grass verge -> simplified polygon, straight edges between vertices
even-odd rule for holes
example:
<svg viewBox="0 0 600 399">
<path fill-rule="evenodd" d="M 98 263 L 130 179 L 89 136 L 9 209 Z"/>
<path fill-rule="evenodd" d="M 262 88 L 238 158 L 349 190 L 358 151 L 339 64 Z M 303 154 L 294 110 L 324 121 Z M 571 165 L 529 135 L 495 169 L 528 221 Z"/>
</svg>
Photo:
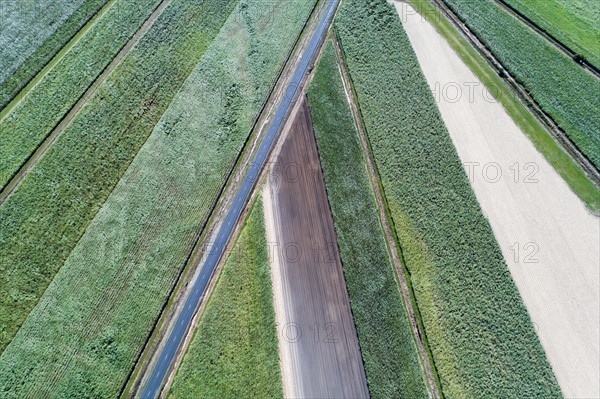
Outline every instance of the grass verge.
<svg viewBox="0 0 600 399">
<path fill-rule="evenodd" d="M 477 398 L 561 397 L 561 392 L 488 223 L 481 211 L 408 39 L 392 6 L 375 0 L 348 0 L 342 4 L 336 24 L 350 74 L 357 93 L 366 130 L 413 287 L 427 337 L 445 396 Z"/>
<path fill-rule="evenodd" d="M 600 213 L 600 191 L 570 157 L 531 114 L 494 70 L 441 13 L 429 0 L 410 0 L 411 3 L 420 14 L 426 17 L 447 41 L 467 65 L 498 100 L 521 129 L 530 139 L 535 146 L 561 176 L 573 191 L 586 205 L 590 211 L 596 214 Z"/>
<path fill-rule="evenodd" d="M 258 112 L 312 8 L 309 2 L 269 1 L 265 3 L 243 0 L 233 11 L 113 191 L 68 257 L 36 306 L 0 358 L 0 396 L 10 398 L 52 395 L 60 397 L 115 397 L 126 381 L 192 248 L 200 228 L 208 217 L 228 173 L 247 137 Z M 190 23 L 190 7 L 213 21 L 217 17 L 207 11 L 208 4 L 225 13 L 223 4 L 173 0 L 176 16 L 183 12 L 182 24 L 195 32 L 197 25 Z M 0 210 L 8 205 L 16 197 L 11 197 Z M 191 46 L 196 49 L 199 43 L 192 40 Z M 170 27 L 177 22 L 169 18 Z"/>
<path fill-rule="evenodd" d="M 415 342 L 387 248 L 377 210 L 378 206 L 373 192 L 351 110 L 348 104 L 338 67 L 336 52 L 331 42 L 327 42 L 308 92 L 309 103 L 328 195 L 332 210 L 347 285 L 371 396 L 375 398 L 427 398 L 428 394 Z"/>
<path fill-rule="evenodd" d="M 227 260 L 180 366 L 175 376 L 169 397 L 174 399 L 193 398 L 283 398 L 279 359 L 268 252 L 262 206 L 260 198 L 254 205 L 237 242 Z"/>
</svg>

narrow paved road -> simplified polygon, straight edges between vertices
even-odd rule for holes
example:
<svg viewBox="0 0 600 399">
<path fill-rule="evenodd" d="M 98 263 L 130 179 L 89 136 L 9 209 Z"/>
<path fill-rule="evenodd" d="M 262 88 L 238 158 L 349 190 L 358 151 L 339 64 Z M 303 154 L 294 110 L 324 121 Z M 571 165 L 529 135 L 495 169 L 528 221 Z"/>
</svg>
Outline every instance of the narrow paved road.
<svg viewBox="0 0 600 399">
<path fill-rule="evenodd" d="M 311 38 L 310 42 L 294 72 L 292 79 L 278 108 L 271 124 L 247 173 L 243 183 L 219 231 L 212 250 L 201 270 L 192 292 L 186 301 L 183 309 L 174 326 L 145 387 L 141 396 L 144 399 L 156 398 L 160 392 L 165 377 L 171 367 L 180 346 L 190 325 L 195 312 L 204 295 L 211 277 L 222 255 L 234 229 L 236 223 L 246 203 L 278 135 L 298 93 L 311 64 L 324 40 L 339 0 L 329 0 L 328 6 Z"/>
</svg>

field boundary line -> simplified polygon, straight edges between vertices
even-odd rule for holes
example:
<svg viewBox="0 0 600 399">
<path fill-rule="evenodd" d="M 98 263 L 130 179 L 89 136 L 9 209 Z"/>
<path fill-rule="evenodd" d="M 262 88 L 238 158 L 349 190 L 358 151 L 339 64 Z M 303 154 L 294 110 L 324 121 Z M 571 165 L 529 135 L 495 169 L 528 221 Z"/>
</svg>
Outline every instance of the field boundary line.
<svg viewBox="0 0 600 399">
<path fill-rule="evenodd" d="M 494 54 L 483 42 L 467 25 L 458 15 L 446 2 L 446 0 L 427 0 L 432 2 L 434 7 L 438 9 L 448 20 L 469 42 L 491 65 L 495 70 L 499 77 L 510 86 L 517 97 L 526 108 L 530 110 L 531 114 L 544 126 L 551 136 L 567 154 L 571 156 L 576 163 L 597 188 L 600 188 L 600 172 L 585 154 L 581 151 L 577 145 L 558 124 L 537 102 L 528 92 L 522 84 L 513 76 L 512 72 L 501 63 Z"/>
<path fill-rule="evenodd" d="M 348 100 L 359 137 L 374 194 L 377 202 L 380 222 L 383 228 L 389 255 L 395 269 L 399 287 L 402 294 L 405 307 L 419 353 L 420 362 L 425 374 L 429 391 L 434 399 L 440 399 L 444 398 L 439 377 L 422 322 L 417 303 L 415 299 L 408 269 L 406 268 L 401 246 L 397 237 L 385 195 L 373 157 L 363 120 L 361 110 L 350 74 L 346 67 L 343 49 L 340 44 L 338 34 L 334 33 L 334 43 L 337 55 L 339 72 L 342 78 L 348 96 Z"/>
<path fill-rule="evenodd" d="M 199 257 L 203 254 L 202 248 L 219 224 L 218 218 L 224 216 L 222 208 L 228 203 L 227 192 L 237 183 L 241 183 L 245 171 L 244 165 L 250 162 L 251 153 L 261 136 L 274 109 L 274 104 L 277 96 L 283 96 L 283 87 L 280 79 L 286 80 L 291 77 L 290 67 L 293 60 L 306 35 L 308 25 L 315 26 L 314 17 L 322 8 L 324 0 L 316 0 L 314 4 L 278 72 L 272 83 L 269 93 L 263 101 L 239 153 L 232 165 L 209 213 L 209 217 L 198 232 L 188 255 L 165 304 L 159 314 L 134 365 L 119 394 L 119 398 L 129 398 L 134 396 L 140 388 L 139 384 L 144 377 L 140 372 L 147 373 L 155 352 L 162 341 L 156 342 L 166 330 L 177 308 L 182 305 L 185 294 L 182 290 L 189 285 L 195 271 L 190 266 L 200 261 Z M 199 309 L 203 309 L 203 304 L 208 298 L 207 296 L 200 304 Z M 213 274 L 218 276 L 219 265 Z M 169 375 L 176 371 L 176 367 L 174 367 Z M 145 358 L 150 355 L 150 359 Z"/>
<path fill-rule="evenodd" d="M 23 180 L 36 165 L 46 152 L 85 106 L 98 89 L 107 79 L 114 70 L 129 53 L 131 50 L 148 31 L 157 19 L 171 2 L 171 0 L 162 0 L 144 22 L 141 26 L 121 49 L 113 59 L 103 70 L 80 97 L 76 104 L 72 107 L 68 113 L 64 115 L 31 155 L 25 161 L 4 186 L 0 192 L 0 205 L 2 205 Z"/>
<path fill-rule="evenodd" d="M 596 66 L 592 64 L 582 55 L 572 49 L 545 29 L 537 24 L 515 7 L 510 4 L 505 0 L 494 0 L 497 4 L 518 19 L 553 45 L 583 68 L 587 70 L 596 77 L 600 79 L 600 70 Z"/>
<path fill-rule="evenodd" d="M 71 48 L 75 46 L 81 39 L 114 4 L 118 0 L 108 0 L 95 14 L 91 16 L 81 28 L 72 35 L 64 46 L 32 77 L 27 82 L 10 100 L 0 111 L 0 122 L 5 119 L 20 102 L 49 72 L 57 64 L 61 61 Z"/>
</svg>

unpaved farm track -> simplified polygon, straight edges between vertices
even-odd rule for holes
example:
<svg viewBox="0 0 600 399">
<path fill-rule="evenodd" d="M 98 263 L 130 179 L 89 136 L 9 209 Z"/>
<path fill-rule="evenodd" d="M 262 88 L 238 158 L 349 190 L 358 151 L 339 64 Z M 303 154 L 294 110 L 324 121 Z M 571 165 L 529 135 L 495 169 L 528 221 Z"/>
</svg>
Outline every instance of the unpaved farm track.
<svg viewBox="0 0 600 399">
<path fill-rule="evenodd" d="M 0 193 L 0 205 L 2 205 L 24 178 L 35 166 L 45 153 L 62 133 L 70 123 L 77 115 L 113 71 L 130 51 L 147 32 L 170 3 L 171 0 L 163 0 L 146 20 L 144 23 L 120 51 L 111 62 L 90 86 L 71 109 L 58 123 L 55 127 L 38 147 L 29 157 L 6 185 L 2 189 Z"/>
<path fill-rule="evenodd" d="M 271 243 L 273 280 L 280 347 L 286 396 L 292 398 L 367 398 L 369 394 L 357 336 L 352 315 L 328 199 L 325 187 L 308 107 L 305 98 L 300 98 L 301 103 L 297 113 L 290 118 L 291 122 L 272 170 L 272 177 L 266 190 L 265 208 L 269 241 L 275 238 L 275 243 Z"/>
</svg>

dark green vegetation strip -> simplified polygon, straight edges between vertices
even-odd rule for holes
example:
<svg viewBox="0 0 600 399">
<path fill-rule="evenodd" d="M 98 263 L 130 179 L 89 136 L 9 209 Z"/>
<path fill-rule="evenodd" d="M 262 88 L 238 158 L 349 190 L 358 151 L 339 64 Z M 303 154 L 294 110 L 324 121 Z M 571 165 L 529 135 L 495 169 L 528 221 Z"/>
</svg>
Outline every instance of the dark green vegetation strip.
<svg viewBox="0 0 600 399">
<path fill-rule="evenodd" d="M 544 110 L 550 115 L 597 168 L 600 168 L 600 114 L 598 110 L 598 99 L 600 95 L 600 80 L 582 68 L 541 36 L 511 15 L 492 0 L 444 0 L 495 55 L 502 63 L 529 92 Z"/>
<path fill-rule="evenodd" d="M 234 4 L 234 0 L 223 2 L 197 0 L 191 2 L 175 1 L 163 14 L 148 33 L 123 61 L 25 179 L 11 196 L 0 208 L 0 253 L 4 256 L 0 273 L 0 349 L 4 349 L 20 325 L 31 310 L 141 146 L 179 88 L 218 31 Z"/>
<path fill-rule="evenodd" d="M 358 97 L 366 129 L 415 294 L 444 394 L 447 398 L 520 398 L 524 397 L 559 398 L 561 393 L 490 227 L 480 209 L 407 37 L 393 6 L 376 0 L 347 0 L 342 5 L 336 23 L 348 66 Z"/>
<path fill-rule="evenodd" d="M 75 104 L 138 29 L 157 6 L 160 0 L 141 0 L 134 3 L 128 0 L 118 0 L 109 9 L 94 25 L 32 89 L 20 102 L 0 123 L 0 187 L 4 187 L 28 158 Z"/>
<path fill-rule="evenodd" d="M 589 209 L 595 213 L 600 212 L 600 193 L 596 187 L 579 167 L 554 140 L 548 133 L 515 96 L 504 81 L 497 75 L 495 71 L 440 12 L 429 0 L 410 0 L 413 6 L 433 24 L 438 31 L 442 34 L 457 53 L 500 102 L 520 128 L 525 132 L 536 147 L 546 158 L 572 189 L 586 204 Z"/>
<path fill-rule="evenodd" d="M 596 0 L 505 0 L 545 31 L 557 38 L 574 51 L 600 69 L 600 3 Z"/>
<path fill-rule="evenodd" d="M 48 37 L 42 43 L 33 53 L 26 58 L 22 64 L 7 77 L 3 79 L 0 85 L 0 110 L 1 110 L 33 79 L 68 42 L 109 0 L 86 0 Z M 35 11 L 41 13 L 47 13 L 48 9 L 38 2 L 36 2 Z M 0 18 L 9 18 L 8 16 L 4 16 L 0 10 Z M 10 47 L 6 46 L 5 51 L 9 51 Z M 28 38 L 20 37 L 22 41 Z M 19 55 L 11 54 L 14 57 Z"/>
<path fill-rule="evenodd" d="M 150 114 L 141 109 L 123 130 L 114 122 L 99 132 L 91 122 L 86 135 L 65 133 L 42 161 L 48 161 L 66 145 L 78 140 L 90 148 L 93 158 L 79 157 L 75 163 L 64 157 L 57 159 L 67 171 L 47 183 L 57 191 L 42 197 L 53 206 L 45 209 L 36 201 L 39 210 L 28 209 L 32 220 L 20 221 L 20 225 L 33 229 L 44 220 L 44 225 L 37 229 L 3 235 L 2 250 L 8 251 L 13 260 L 3 264 L 11 268 L 3 271 L 2 289 L 25 296 L 30 288 L 37 297 L 55 271 L 61 268 L 0 358 L 0 398 L 56 397 L 65 398 L 116 397 L 126 382 L 163 308 L 202 227 L 207 220 L 228 174 L 247 138 L 256 117 L 314 4 L 305 2 L 243 0 L 228 18 L 100 210 L 86 229 L 86 225 L 110 190 L 117 173 L 112 169 L 126 167 L 129 146 L 120 147 L 112 132 L 118 128 L 119 137 L 128 138 L 130 132 L 143 136 L 145 129 L 152 129 L 155 101 L 164 101 L 165 92 L 147 86 L 148 96 L 143 98 Z M 142 43 L 136 48 L 159 63 L 137 67 L 137 76 L 155 83 L 181 70 L 165 61 L 163 53 L 171 54 L 173 62 L 192 57 L 205 40 L 212 38 L 202 27 L 212 29 L 234 5 L 209 1 L 174 0 L 149 33 L 160 31 L 160 48 L 150 48 Z M 6 209 L 24 216 L 20 209 L 12 205 L 31 182 L 38 182 L 45 167 L 40 164 L 1 208 L 1 235 L 13 227 L 4 220 L 12 216 Z M 108 82 L 108 88 L 99 92 L 101 96 L 126 95 L 139 81 Z M 181 48 L 165 33 L 183 25 L 189 47 Z M 27 314 L 12 299 L 3 302 L 3 318 L 15 312 Z M 131 98 L 125 97 L 120 109 L 110 112 L 110 118 L 120 118 Z M 98 102 L 85 108 L 94 115 L 105 108 Z M 85 179 L 70 177 L 78 168 L 85 172 Z M 13 236 L 37 241 L 23 241 L 28 250 L 15 237 L 12 248 L 8 245 Z M 34 218 L 48 212 L 47 220 Z"/>
<path fill-rule="evenodd" d="M 347 101 L 337 62 L 337 55 L 330 41 L 324 51 L 308 93 L 311 112 L 329 198 L 332 209 L 347 285 L 371 394 L 372 398 L 428 398 L 428 393 L 418 356 L 418 352 L 392 265 L 379 219 L 378 206 L 373 192 L 352 114 Z"/>
<path fill-rule="evenodd" d="M 245 226 L 225 265 L 200 321 L 196 331 L 174 379 L 170 395 L 172 399 L 221 398 L 283 398 L 278 351 L 278 341 L 275 320 L 267 243 L 261 201 L 259 200 L 254 206 Z"/>
</svg>

